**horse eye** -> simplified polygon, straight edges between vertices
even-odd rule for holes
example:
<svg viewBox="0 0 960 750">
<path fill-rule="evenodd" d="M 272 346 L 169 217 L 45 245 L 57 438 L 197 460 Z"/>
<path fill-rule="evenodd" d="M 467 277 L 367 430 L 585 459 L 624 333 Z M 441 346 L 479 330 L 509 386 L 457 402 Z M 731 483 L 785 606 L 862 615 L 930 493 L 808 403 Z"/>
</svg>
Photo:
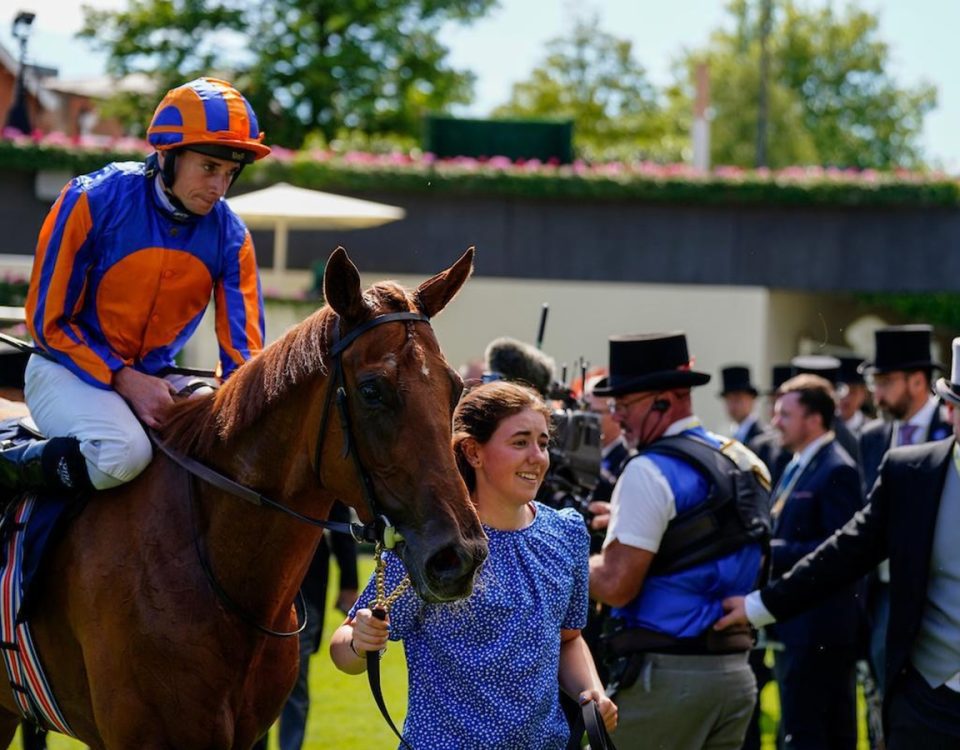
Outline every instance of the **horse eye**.
<svg viewBox="0 0 960 750">
<path fill-rule="evenodd" d="M 382 399 L 380 391 L 376 384 L 371 382 L 366 382 L 359 385 L 358 390 L 364 401 L 371 405 L 374 405 L 382 403 Z"/>
</svg>

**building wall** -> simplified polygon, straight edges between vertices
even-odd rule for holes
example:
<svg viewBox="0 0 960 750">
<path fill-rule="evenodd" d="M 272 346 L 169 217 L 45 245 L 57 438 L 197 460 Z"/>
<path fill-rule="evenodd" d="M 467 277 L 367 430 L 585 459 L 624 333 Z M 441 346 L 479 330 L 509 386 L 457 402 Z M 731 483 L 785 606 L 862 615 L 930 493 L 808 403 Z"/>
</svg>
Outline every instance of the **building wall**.
<svg viewBox="0 0 960 750">
<path fill-rule="evenodd" d="M 533 344 L 536 340 L 542 304 L 548 303 L 549 310 L 542 350 L 557 361 L 557 377 L 564 362 L 572 379 L 576 362 L 583 356 L 591 365 L 607 365 L 609 335 L 672 330 L 685 330 L 695 368 L 713 374 L 713 382 L 694 391 L 694 404 L 707 426 L 725 430 L 726 422 L 717 393 L 720 367 L 733 362 L 747 364 L 757 373 L 767 368 L 766 348 L 771 321 L 768 313 L 769 293 L 759 288 L 528 280 L 475 276 L 434 322 L 435 333 L 449 362 L 455 367 L 482 356 L 489 341 L 505 335 Z M 211 368 L 216 362 L 217 352 L 211 312 L 185 353 L 184 365 Z M 267 307 L 268 340 L 273 340 L 312 311 L 311 305 L 295 306 L 286 303 Z M 362 279 L 366 286 L 389 276 L 409 288 L 415 288 L 424 277 L 366 273 Z"/>
</svg>

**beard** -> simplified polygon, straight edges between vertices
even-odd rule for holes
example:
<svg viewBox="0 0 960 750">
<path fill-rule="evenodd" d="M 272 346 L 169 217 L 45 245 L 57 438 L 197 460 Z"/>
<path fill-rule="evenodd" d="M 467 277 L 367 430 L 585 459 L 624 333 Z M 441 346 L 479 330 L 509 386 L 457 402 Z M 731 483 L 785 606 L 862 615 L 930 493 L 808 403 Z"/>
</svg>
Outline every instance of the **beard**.
<svg viewBox="0 0 960 750">
<path fill-rule="evenodd" d="M 894 420 L 903 420 L 909 413 L 911 404 L 911 400 L 908 394 L 904 393 L 897 401 L 893 402 L 882 401 L 878 403 L 878 407 L 883 414 Z"/>
</svg>

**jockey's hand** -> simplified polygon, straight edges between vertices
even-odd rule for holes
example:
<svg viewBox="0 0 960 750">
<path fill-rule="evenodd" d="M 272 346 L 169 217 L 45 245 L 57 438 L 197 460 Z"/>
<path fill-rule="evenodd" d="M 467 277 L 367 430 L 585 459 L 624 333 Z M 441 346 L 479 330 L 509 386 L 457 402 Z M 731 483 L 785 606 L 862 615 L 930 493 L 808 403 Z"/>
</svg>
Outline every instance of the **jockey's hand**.
<svg viewBox="0 0 960 750">
<path fill-rule="evenodd" d="M 587 509 L 593 515 L 589 524 L 591 530 L 598 531 L 608 528 L 610 517 L 610 503 L 603 501 L 593 501 L 588 504 Z"/>
<path fill-rule="evenodd" d="M 724 599 L 722 603 L 725 615 L 721 618 L 713 625 L 713 629 L 717 631 L 724 630 L 732 626 L 749 626 L 750 624 L 746 614 L 745 603 L 745 597 L 741 596 L 735 596 Z"/>
<path fill-rule="evenodd" d="M 580 692 L 579 701 L 581 706 L 591 700 L 596 701 L 601 717 L 608 732 L 612 732 L 616 729 L 618 722 L 618 707 L 605 693 L 599 690 L 594 689 Z"/>
<path fill-rule="evenodd" d="M 172 384 L 163 379 L 140 372 L 127 366 L 113 373 L 113 389 L 128 402 L 136 415 L 150 428 L 159 428 L 167 410 L 173 403 L 175 390 Z"/>
<path fill-rule="evenodd" d="M 361 654 L 372 651 L 379 651 L 387 647 L 389 631 L 389 619 L 381 620 L 375 617 L 369 608 L 364 608 L 357 611 L 353 623 L 353 644 L 356 651 Z"/>
</svg>

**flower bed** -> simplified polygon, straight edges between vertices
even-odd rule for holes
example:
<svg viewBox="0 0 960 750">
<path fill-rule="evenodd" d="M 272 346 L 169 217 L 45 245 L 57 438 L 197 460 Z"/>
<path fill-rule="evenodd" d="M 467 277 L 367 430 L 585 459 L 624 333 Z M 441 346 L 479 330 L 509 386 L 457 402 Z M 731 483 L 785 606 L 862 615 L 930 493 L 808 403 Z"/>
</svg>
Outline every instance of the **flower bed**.
<svg viewBox="0 0 960 750">
<path fill-rule="evenodd" d="M 362 192 L 442 191 L 446 194 L 509 196 L 539 199 L 580 199 L 709 204 L 822 205 L 853 206 L 960 206 L 960 184 L 954 177 L 941 173 L 856 171 L 817 167 L 794 167 L 776 171 L 718 167 L 704 174 L 685 164 L 619 163 L 590 164 L 580 161 L 565 165 L 535 161 L 515 162 L 496 156 L 486 159 L 462 158 L 439 160 L 429 154 L 411 153 L 378 154 L 313 150 L 295 152 L 276 146 L 271 157 L 249 168 L 248 184 L 263 185 L 283 181 L 308 188 Z M 71 139 L 59 134 L 24 136 L 5 130 L 0 139 L 0 169 L 37 170 L 67 170 L 77 174 L 94 170 L 111 160 L 142 160 L 150 149 L 147 143 L 134 139 L 109 140 L 92 138 Z"/>
</svg>

